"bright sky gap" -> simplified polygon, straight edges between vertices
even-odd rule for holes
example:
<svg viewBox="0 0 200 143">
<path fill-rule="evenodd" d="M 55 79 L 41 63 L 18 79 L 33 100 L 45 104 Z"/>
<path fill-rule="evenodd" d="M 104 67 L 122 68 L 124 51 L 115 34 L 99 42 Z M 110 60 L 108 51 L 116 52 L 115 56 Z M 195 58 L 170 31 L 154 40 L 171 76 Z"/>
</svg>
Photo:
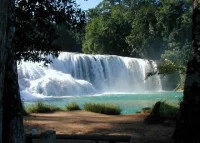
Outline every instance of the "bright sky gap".
<svg viewBox="0 0 200 143">
<path fill-rule="evenodd" d="M 82 0 L 76 0 L 77 4 L 81 6 L 79 7 L 82 8 L 84 10 L 88 10 L 88 9 L 96 7 L 102 0 L 86 0 L 88 1 Z"/>
</svg>

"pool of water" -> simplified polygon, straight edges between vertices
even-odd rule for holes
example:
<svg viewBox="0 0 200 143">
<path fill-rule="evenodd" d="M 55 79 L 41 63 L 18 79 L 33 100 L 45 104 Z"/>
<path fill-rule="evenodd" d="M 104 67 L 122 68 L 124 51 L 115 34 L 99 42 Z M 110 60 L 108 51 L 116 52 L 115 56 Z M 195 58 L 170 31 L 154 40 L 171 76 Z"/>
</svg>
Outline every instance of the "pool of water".
<svg viewBox="0 0 200 143">
<path fill-rule="evenodd" d="M 85 103 L 110 103 L 119 106 L 121 110 L 121 114 L 131 114 L 135 113 L 145 107 L 151 107 L 158 101 L 165 101 L 178 105 L 181 100 L 183 96 L 183 92 L 147 92 L 143 93 L 131 94 L 110 93 L 94 95 L 83 96 L 59 97 L 51 97 L 39 99 L 32 101 L 24 101 L 24 105 L 27 106 L 35 103 L 36 102 L 41 101 L 48 104 L 54 105 L 60 107 L 64 107 L 68 104 L 72 102 L 76 102 L 82 109 Z"/>
</svg>

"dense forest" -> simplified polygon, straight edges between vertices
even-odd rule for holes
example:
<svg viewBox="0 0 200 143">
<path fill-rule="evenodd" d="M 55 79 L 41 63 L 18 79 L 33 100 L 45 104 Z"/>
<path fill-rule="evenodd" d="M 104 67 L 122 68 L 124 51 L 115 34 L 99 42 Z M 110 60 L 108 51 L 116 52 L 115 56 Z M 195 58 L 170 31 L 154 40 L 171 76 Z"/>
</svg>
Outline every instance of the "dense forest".
<svg viewBox="0 0 200 143">
<path fill-rule="evenodd" d="M 163 59 L 167 59 L 177 64 L 185 65 L 189 51 L 188 50 L 191 45 L 191 41 L 192 21 L 191 23 L 192 8 L 191 1 L 182 1 L 150 0 L 140 0 L 131 2 L 127 0 L 105 0 L 95 8 L 88 11 L 88 22 L 85 29 L 85 38 L 83 42 L 83 52 L 91 54 L 113 54 L 118 55 L 145 58 L 158 60 Z"/>
</svg>

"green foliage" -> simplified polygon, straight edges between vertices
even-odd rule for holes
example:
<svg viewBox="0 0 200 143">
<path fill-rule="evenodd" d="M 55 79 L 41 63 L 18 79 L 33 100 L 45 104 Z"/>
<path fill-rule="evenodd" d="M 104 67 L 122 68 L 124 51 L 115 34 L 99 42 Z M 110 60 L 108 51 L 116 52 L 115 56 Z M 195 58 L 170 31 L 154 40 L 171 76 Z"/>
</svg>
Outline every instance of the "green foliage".
<svg viewBox="0 0 200 143">
<path fill-rule="evenodd" d="M 154 40 L 159 40 L 159 39 L 158 35 L 156 38 L 156 33 L 158 30 L 158 28 L 156 26 L 157 20 L 156 16 L 159 7 L 157 5 L 153 5 L 149 3 L 150 4 L 143 4 L 139 5 L 137 10 L 134 13 L 134 19 L 132 22 L 132 27 L 130 35 L 126 37 L 126 41 L 129 45 L 133 47 L 132 51 L 134 52 L 134 55 L 137 55 L 141 57 L 146 57 L 147 55 L 148 50 L 152 45 Z M 158 51 L 158 46 L 154 45 L 154 49 L 155 47 Z M 159 45 L 160 43 L 158 42 L 157 44 Z M 152 50 L 151 52 L 153 52 Z"/>
<path fill-rule="evenodd" d="M 81 110 L 81 109 L 77 103 L 73 102 L 71 103 L 66 106 L 66 110 L 69 111 L 77 110 Z"/>
<path fill-rule="evenodd" d="M 53 44 L 54 40 L 58 38 L 58 35 L 56 30 L 56 26 L 61 24 L 65 25 L 66 29 L 71 30 L 71 29 L 76 30 L 80 30 L 85 24 L 85 13 L 80 10 L 77 6 L 74 0 L 69 0 L 65 1 L 65 0 L 60 1 L 52 0 L 51 1 L 47 0 L 37 1 L 39 0 L 33 0 L 29 1 L 23 0 L 17 0 L 15 9 L 16 17 L 16 28 L 14 40 L 13 45 L 15 45 L 16 55 L 16 60 L 25 60 L 25 61 L 29 60 L 34 62 L 38 61 L 42 61 L 49 62 L 49 59 L 46 58 L 46 56 L 51 54 L 53 57 L 57 57 L 61 49 L 57 46 Z"/>
<path fill-rule="evenodd" d="M 172 61 L 168 59 L 165 59 L 164 62 L 158 64 L 157 69 L 153 71 L 149 72 L 146 73 L 146 75 L 145 79 L 149 78 L 149 77 L 154 75 L 157 74 L 168 75 L 173 73 L 177 73 L 175 72 L 179 73 L 180 79 L 179 83 L 182 87 L 184 80 L 184 78 L 180 76 L 183 76 L 186 72 L 186 66 L 184 66 L 180 64 L 176 64 Z M 173 51 L 168 51 L 171 52 Z M 178 84 L 177 86 L 179 86 Z"/>
<path fill-rule="evenodd" d="M 96 54 L 113 54 L 125 56 L 130 56 L 155 59 L 157 60 L 161 58 L 161 54 L 163 59 L 168 59 L 177 65 L 185 66 L 185 64 L 188 60 L 189 50 L 191 46 L 191 40 L 192 24 L 191 20 L 192 14 L 192 2 L 187 0 L 182 1 L 180 0 L 176 1 L 170 0 L 167 1 L 163 0 L 158 1 L 156 0 L 138 0 L 134 1 L 122 0 L 118 1 L 112 0 L 103 0 L 96 8 L 89 10 L 88 15 L 89 17 L 89 21 L 86 27 L 86 31 L 85 40 L 83 43 L 83 52 L 87 53 Z"/>
<path fill-rule="evenodd" d="M 92 103 L 87 103 L 85 104 L 84 105 L 84 110 L 93 112 L 98 113 L 112 115 L 119 115 L 121 111 L 121 109 L 117 106 L 112 104 L 108 104 Z"/>
<path fill-rule="evenodd" d="M 119 55 L 128 56 L 130 52 L 130 48 L 126 41 L 125 37 L 129 35 L 130 33 L 131 25 L 129 21 L 130 20 L 128 15 L 130 15 L 130 14 L 123 5 L 115 5 L 111 7 L 109 6 L 106 10 L 104 6 L 101 10 L 104 12 L 97 17 L 92 15 L 92 19 L 90 19 L 86 27 L 86 31 L 85 40 L 83 43 L 83 52 L 93 54 L 112 54 Z M 98 8 L 98 11 L 100 11 L 100 8 Z"/>
<path fill-rule="evenodd" d="M 174 120 L 178 117 L 177 116 L 179 109 L 179 107 L 165 102 L 165 101 L 163 102 L 159 101 L 157 102 L 156 102 L 152 109 L 150 115 L 145 118 L 145 122 L 149 124 L 162 123 L 166 120 Z"/>
<path fill-rule="evenodd" d="M 191 44 L 191 12 L 189 7 L 186 3 L 179 1 L 161 1 L 158 3 L 153 5 L 149 4 L 141 4 L 139 10 L 136 11 L 136 21 L 134 21 L 132 27 L 132 31 L 130 37 L 127 37 L 128 43 L 136 49 L 135 52 L 142 56 L 142 57 L 159 58 L 160 54 L 165 50 L 171 50 L 176 47 L 177 48 L 182 49 L 183 46 L 189 43 Z M 138 39 L 140 42 L 139 44 L 137 43 Z M 159 55 L 154 54 L 155 52 Z M 138 32 L 138 34 L 135 33 Z"/>
<path fill-rule="evenodd" d="M 175 48 L 171 50 L 165 50 L 164 54 L 161 55 L 162 60 L 163 59 L 167 59 L 171 61 L 176 65 L 180 65 L 185 66 L 189 58 L 190 52 L 190 47 L 182 47 L 181 51 L 179 48 Z"/>
<path fill-rule="evenodd" d="M 185 72 L 186 68 L 185 66 L 177 65 L 171 61 L 167 59 L 165 59 L 165 63 L 163 64 L 159 64 L 158 67 L 158 74 L 168 74 L 174 72 L 180 71 Z"/>
<path fill-rule="evenodd" d="M 27 107 L 26 111 L 29 113 L 51 113 L 57 111 L 63 111 L 61 108 L 57 107 L 56 107 L 52 105 L 45 104 L 41 102 L 38 102 L 34 104 L 28 107 Z"/>
<path fill-rule="evenodd" d="M 82 41 L 82 37 L 83 37 L 82 35 L 83 31 L 79 31 L 79 32 L 73 30 L 69 30 L 66 25 L 57 25 L 56 28 L 56 32 L 58 36 L 58 38 L 53 42 L 53 46 L 58 46 L 61 51 L 74 52 L 81 52 L 81 51 L 82 45 L 81 47 Z"/>
<path fill-rule="evenodd" d="M 165 119 L 176 119 L 179 109 L 179 107 L 175 105 L 169 103 L 163 102 L 161 102 L 160 109 L 160 116 L 161 116 Z"/>
</svg>

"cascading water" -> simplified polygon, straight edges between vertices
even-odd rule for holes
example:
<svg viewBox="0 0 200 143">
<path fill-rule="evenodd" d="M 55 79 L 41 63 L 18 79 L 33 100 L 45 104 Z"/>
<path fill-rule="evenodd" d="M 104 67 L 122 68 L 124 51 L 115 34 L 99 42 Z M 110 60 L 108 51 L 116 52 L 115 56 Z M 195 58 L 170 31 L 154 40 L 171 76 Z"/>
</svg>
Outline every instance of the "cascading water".
<svg viewBox="0 0 200 143">
<path fill-rule="evenodd" d="M 111 55 L 112 56 L 100 55 L 90 55 L 70 53 L 62 52 L 57 59 L 52 59 L 53 63 L 51 63 L 48 67 L 44 67 L 42 63 L 23 62 L 18 65 L 19 85 L 22 98 L 27 99 L 32 99 L 37 97 L 62 96 L 87 95 L 109 92 L 136 93 L 147 91 L 161 91 L 162 89 L 160 78 L 156 75 L 149 78 L 145 80 L 146 73 L 152 71 L 156 66 L 156 62 L 146 60 L 133 58 L 123 57 Z"/>
</svg>

